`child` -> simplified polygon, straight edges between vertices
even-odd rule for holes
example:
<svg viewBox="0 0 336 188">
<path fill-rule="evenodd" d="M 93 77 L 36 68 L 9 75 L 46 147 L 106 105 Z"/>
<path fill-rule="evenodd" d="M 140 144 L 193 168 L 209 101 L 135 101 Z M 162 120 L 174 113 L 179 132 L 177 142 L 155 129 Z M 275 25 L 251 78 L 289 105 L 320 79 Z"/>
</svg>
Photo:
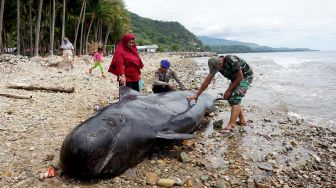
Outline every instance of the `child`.
<svg viewBox="0 0 336 188">
<path fill-rule="evenodd" d="M 95 63 L 93 67 L 88 70 L 90 71 L 88 71 L 91 76 L 92 74 L 92 70 L 96 68 L 98 65 L 101 71 L 101 76 L 102 78 L 106 78 L 106 76 L 104 74 L 104 69 L 102 64 L 103 62 L 102 63 L 103 59 L 103 49 L 100 47 L 99 47 L 97 52 L 93 55 L 93 60 L 94 58 Z"/>
</svg>

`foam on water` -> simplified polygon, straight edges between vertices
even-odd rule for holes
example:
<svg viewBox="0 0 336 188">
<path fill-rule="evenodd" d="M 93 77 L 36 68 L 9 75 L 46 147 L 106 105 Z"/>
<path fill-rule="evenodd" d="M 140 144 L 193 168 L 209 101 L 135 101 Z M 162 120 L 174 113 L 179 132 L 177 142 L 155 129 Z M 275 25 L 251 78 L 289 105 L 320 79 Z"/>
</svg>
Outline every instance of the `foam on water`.
<svg viewBox="0 0 336 188">
<path fill-rule="evenodd" d="M 283 110 L 292 116 L 299 117 L 303 117 L 307 120 L 319 124 L 335 125 L 336 109 L 336 52 L 288 52 L 284 53 L 248 53 L 236 54 L 248 62 L 252 67 L 255 76 L 252 85 L 242 103 L 252 104 L 256 103 L 270 109 L 278 109 Z M 204 65 L 208 60 L 204 58 L 202 59 L 196 59 L 199 63 Z M 222 82 L 221 86 L 227 87 L 227 82 Z"/>
</svg>

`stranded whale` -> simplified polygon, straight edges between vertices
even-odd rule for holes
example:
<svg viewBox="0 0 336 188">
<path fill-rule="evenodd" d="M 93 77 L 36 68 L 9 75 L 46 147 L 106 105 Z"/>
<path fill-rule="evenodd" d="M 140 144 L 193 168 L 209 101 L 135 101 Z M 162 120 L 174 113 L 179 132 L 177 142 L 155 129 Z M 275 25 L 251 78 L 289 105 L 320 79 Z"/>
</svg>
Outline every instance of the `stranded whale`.
<svg viewBox="0 0 336 188">
<path fill-rule="evenodd" d="M 205 111 L 212 107 L 216 98 L 206 93 L 201 95 L 196 103 L 191 103 L 185 98 L 194 94 L 189 91 L 180 91 L 157 94 L 146 96 L 140 96 L 137 92 L 126 87 L 121 87 L 120 92 L 121 94 L 119 102 L 112 104 L 98 111 L 95 115 L 73 129 L 66 137 L 62 145 L 60 155 L 61 168 L 69 175 L 79 177 L 96 177 L 109 175 L 114 176 L 121 173 L 141 160 L 144 155 L 157 139 L 189 139 L 194 137 L 191 133 L 200 123 L 201 119 L 204 115 Z"/>
</svg>

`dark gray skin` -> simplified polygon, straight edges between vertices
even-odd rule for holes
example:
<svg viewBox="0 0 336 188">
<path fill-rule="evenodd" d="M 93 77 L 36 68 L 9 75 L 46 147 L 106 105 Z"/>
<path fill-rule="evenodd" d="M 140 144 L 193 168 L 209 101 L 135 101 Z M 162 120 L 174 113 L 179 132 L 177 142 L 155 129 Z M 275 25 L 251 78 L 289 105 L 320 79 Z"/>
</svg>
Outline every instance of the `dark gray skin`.
<svg viewBox="0 0 336 188">
<path fill-rule="evenodd" d="M 61 167 L 67 175 L 78 177 L 91 177 L 114 176 L 118 175 L 130 167 L 138 163 L 157 139 L 170 139 L 174 140 L 185 139 L 189 139 L 194 137 L 191 133 L 200 123 L 201 119 L 204 115 L 205 111 L 212 107 L 216 98 L 206 93 L 202 94 L 196 103 L 187 101 L 187 97 L 194 94 L 189 91 L 183 91 L 171 92 L 147 96 L 138 96 L 137 92 L 133 92 L 128 87 L 123 87 L 120 92 L 122 93 L 122 99 L 118 102 L 110 105 L 102 109 L 93 116 L 73 129 L 66 137 L 62 145 L 60 155 Z"/>
</svg>

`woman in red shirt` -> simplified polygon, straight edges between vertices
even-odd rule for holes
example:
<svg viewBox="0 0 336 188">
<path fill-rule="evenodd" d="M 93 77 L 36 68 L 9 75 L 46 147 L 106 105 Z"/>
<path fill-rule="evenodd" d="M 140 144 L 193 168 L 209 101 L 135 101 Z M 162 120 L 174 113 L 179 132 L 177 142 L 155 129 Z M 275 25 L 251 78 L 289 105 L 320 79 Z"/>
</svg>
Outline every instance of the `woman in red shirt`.
<svg viewBox="0 0 336 188">
<path fill-rule="evenodd" d="M 137 50 L 134 36 L 131 34 L 125 34 L 122 39 L 117 45 L 111 64 L 108 70 L 110 72 L 116 75 L 120 86 L 125 86 L 125 85 L 135 90 L 139 91 L 139 82 L 141 73 L 140 68 L 141 70 L 144 66 Z"/>
</svg>

